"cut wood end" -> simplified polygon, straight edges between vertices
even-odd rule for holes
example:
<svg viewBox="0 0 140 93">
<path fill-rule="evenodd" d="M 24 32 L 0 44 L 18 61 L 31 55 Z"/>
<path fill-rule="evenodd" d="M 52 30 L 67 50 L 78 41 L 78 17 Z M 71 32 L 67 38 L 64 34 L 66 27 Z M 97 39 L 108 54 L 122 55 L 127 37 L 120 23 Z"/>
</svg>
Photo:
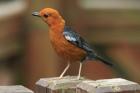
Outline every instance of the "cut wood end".
<svg viewBox="0 0 140 93">
<path fill-rule="evenodd" d="M 0 93 L 32 93 L 34 92 L 25 87 L 20 85 L 14 85 L 12 86 L 0 86 Z"/>
</svg>

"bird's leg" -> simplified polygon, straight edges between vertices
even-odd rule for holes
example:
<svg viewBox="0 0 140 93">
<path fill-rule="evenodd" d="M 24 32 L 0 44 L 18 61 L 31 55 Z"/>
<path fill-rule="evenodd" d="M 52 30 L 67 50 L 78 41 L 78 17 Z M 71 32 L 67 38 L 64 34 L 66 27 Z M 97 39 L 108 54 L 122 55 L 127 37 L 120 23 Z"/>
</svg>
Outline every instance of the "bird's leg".
<svg viewBox="0 0 140 93">
<path fill-rule="evenodd" d="M 60 78 L 62 78 L 70 66 L 70 62 L 69 61 L 67 65 L 59 77 Z"/>
<path fill-rule="evenodd" d="M 81 61 L 80 64 L 79 71 L 77 79 L 80 79 L 81 75 L 81 72 L 83 63 Z"/>
</svg>

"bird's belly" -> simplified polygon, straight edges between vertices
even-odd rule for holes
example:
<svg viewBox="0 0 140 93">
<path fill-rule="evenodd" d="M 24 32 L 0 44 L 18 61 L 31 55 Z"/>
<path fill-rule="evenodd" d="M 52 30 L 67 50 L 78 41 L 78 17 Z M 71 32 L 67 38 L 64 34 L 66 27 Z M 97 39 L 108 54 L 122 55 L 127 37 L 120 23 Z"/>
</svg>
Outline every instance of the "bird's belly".
<svg viewBox="0 0 140 93">
<path fill-rule="evenodd" d="M 86 54 L 86 52 L 82 49 L 79 48 L 69 42 L 63 38 L 62 38 L 58 40 L 53 40 L 52 43 L 52 45 L 55 50 L 57 54 L 65 60 L 73 62 L 78 61 L 80 61 L 85 58 Z"/>
</svg>

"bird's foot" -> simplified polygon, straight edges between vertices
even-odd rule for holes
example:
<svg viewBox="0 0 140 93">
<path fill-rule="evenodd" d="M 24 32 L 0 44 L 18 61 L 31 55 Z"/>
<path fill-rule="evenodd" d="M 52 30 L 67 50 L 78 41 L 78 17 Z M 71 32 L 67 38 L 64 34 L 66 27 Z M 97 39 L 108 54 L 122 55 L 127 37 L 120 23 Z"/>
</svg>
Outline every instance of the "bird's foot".
<svg viewBox="0 0 140 93">
<path fill-rule="evenodd" d="M 64 76 L 59 76 L 58 80 L 59 79 L 62 79 L 63 77 Z"/>
<path fill-rule="evenodd" d="M 77 76 L 77 80 L 83 80 L 84 78 L 85 77 Z"/>
<path fill-rule="evenodd" d="M 81 76 L 77 76 L 77 79 L 80 80 Z"/>
</svg>

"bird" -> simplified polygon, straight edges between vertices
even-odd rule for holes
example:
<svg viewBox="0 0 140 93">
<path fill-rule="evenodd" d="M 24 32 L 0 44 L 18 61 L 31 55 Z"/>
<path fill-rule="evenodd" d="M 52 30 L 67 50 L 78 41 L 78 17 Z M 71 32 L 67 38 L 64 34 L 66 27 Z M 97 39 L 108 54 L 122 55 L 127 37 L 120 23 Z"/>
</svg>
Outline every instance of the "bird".
<svg viewBox="0 0 140 93">
<path fill-rule="evenodd" d="M 83 63 L 87 61 L 88 60 L 99 60 L 99 61 L 104 63 L 110 66 L 114 65 L 113 64 L 106 60 L 102 57 L 98 55 L 95 51 L 81 35 L 74 30 L 69 26 L 67 26 L 64 19 L 61 15 L 56 9 L 50 8 L 44 8 L 37 12 L 32 12 L 32 15 L 41 18 L 44 22 L 48 24 L 49 30 L 49 35 L 50 41 L 52 45 L 52 46 L 58 55 L 59 56 L 68 63 L 67 64 L 67 65 L 63 71 L 60 75 L 59 78 L 63 78 L 64 75 L 69 68 L 71 63 L 74 62 L 79 62 L 80 64 L 78 73 L 77 78 L 78 79 L 80 79 L 81 75 L 81 72 Z"/>
</svg>

